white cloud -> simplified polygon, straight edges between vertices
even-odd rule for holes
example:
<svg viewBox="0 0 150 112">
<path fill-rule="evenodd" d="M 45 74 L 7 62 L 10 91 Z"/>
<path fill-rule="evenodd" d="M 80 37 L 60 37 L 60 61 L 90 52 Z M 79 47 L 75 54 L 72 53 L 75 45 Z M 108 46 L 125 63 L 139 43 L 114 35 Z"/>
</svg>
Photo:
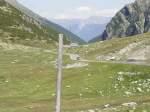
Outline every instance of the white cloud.
<svg viewBox="0 0 150 112">
<path fill-rule="evenodd" d="M 58 15 L 53 18 L 56 19 L 86 19 L 92 16 L 96 16 L 107 17 L 111 17 L 115 15 L 115 13 L 120 9 L 100 9 L 90 6 L 82 6 L 75 8 L 71 10 L 68 12 L 61 14 Z"/>
<path fill-rule="evenodd" d="M 32 10 L 37 13 L 43 17 L 45 17 L 49 19 L 86 19 L 92 16 L 98 16 L 107 17 L 111 17 L 115 15 L 115 13 L 120 9 L 102 9 L 95 7 L 97 6 L 91 5 L 81 5 L 81 6 L 66 10 L 64 13 L 64 11 L 57 14 L 58 15 L 54 14 L 50 14 L 50 11 L 45 11 L 45 9 L 42 10 L 42 9 L 35 8 L 33 9 Z M 17 0 L 21 2 L 22 3 L 26 3 L 24 2 L 28 0 L 26 0 Z"/>
<path fill-rule="evenodd" d="M 53 18 L 56 19 L 70 19 L 75 18 L 71 15 L 67 14 L 60 14 L 57 16 Z"/>
<path fill-rule="evenodd" d="M 102 9 L 104 10 L 100 10 L 94 13 L 97 15 L 100 16 L 111 17 L 115 15 L 119 10 L 120 9 Z"/>
<path fill-rule="evenodd" d="M 79 11 L 84 11 L 82 12 L 91 11 L 93 8 L 92 7 L 88 6 L 81 6 L 76 9 Z"/>
</svg>

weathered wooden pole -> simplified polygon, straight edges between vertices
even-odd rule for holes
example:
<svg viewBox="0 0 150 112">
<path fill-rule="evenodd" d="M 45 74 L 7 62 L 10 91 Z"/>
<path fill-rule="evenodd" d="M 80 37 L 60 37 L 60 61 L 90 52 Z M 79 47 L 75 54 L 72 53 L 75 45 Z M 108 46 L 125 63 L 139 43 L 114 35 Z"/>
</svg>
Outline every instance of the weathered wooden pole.
<svg viewBox="0 0 150 112">
<path fill-rule="evenodd" d="M 62 62 L 63 56 L 63 34 L 59 34 L 59 46 L 58 53 L 57 68 L 58 72 L 57 77 L 57 83 L 56 87 L 57 85 L 56 92 L 56 112 L 61 112 L 61 95 L 62 81 L 62 64 L 63 60 Z"/>
</svg>

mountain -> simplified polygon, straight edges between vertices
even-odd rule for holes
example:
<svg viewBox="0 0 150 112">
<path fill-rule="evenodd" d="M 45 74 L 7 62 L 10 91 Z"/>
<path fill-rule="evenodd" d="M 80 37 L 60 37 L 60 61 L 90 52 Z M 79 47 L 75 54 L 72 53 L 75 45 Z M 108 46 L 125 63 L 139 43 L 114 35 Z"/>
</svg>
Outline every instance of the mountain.
<svg viewBox="0 0 150 112">
<path fill-rule="evenodd" d="M 12 5 L 16 8 L 24 13 L 29 16 L 40 22 L 40 24 L 41 24 L 51 29 L 53 29 L 57 31 L 66 35 L 70 41 L 77 43 L 84 44 L 82 43 L 86 43 L 81 39 L 79 39 L 81 38 L 77 36 L 64 28 L 60 26 L 59 25 L 52 22 L 45 18 L 44 18 L 33 12 L 29 9 L 25 7 L 16 0 L 4 0 L 6 1 Z"/>
<path fill-rule="evenodd" d="M 112 19 L 108 24 L 105 30 L 102 35 L 95 38 L 96 39 L 91 40 L 91 42 L 94 42 L 99 40 L 103 40 L 110 39 L 116 37 L 122 37 L 131 36 L 133 35 L 145 33 L 150 31 L 150 0 L 136 0 L 134 3 L 130 4 L 127 5 L 118 12 Z"/>
<path fill-rule="evenodd" d="M 46 27 L 43 25 L 38 21 L 29 16 L 22 12 L 18 10 L 3 0 L 0 0 L 0 41 L 8 43 L 15 43 L 20 44 L 33 46 L 38 47 L 46 47 L 54 45 L 56 45 L 57 41 L 58 33 L 59 32 L 51 28 Z M 64 39 L 66 44 L 68 41 L 66 35 Z"/>
<path fill-rule="evenodd" d="M 78 35 L 82 38 L 82 39 L 88 42 L 90 40 L 94 37 L 98 35 L 100 31 L 102 33 L 104 30 L 106 26 L 106 24 L 86 24 L 86 25 L 81 28 L 83 29 L 78 29 L 77 33 L 74 33 Z"/>
<path fill-rule="evenodd" d="M 86 41 L 88 41 L 92 39 L 92 38 L 96 36 L 101 32 L 101 33 L 103 32 L 105 28 L 107 23 L 109 22 L 111 18 L 109 17 L 104 17 L 92 16 L 86 19 L 68 19 L 52 20 L 55 22 L 60 25 L 69 30 L 80 37 L 81 38 Z"/>
</svg>

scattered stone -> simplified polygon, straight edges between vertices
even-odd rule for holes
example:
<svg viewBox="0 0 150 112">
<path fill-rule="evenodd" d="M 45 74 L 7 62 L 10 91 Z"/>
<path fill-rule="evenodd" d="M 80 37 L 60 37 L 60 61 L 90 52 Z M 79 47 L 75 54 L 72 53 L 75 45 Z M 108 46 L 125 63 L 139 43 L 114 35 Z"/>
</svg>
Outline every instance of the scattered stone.
<svg viewBox="0 0 150 112">
<path fill-rule="evenodd" d="M 142 112 L 147 112 L 147 110 L 143 110 Z"/>
<path fill-rule="evenodd" d="M 128 103 L 123 103 L 122 106 L 128 107 L 134 109 L 136 108 L 137 104 L 136 102 L 132 102 Z"/>
<path fill-rule="evenodd" d="M 134 81 L 130 83 L 134 84 L 137 84 L 139 82 L 137 81 Z"/>
<path fill-rule="evenodd" d="M 12 13 L 12 12 L 9 7 L 1 6 L 0 9 L 8 13 Z"/>
<path fill-rule="evenodd" d="M 40 88 L 40 85 L 35 86 L 38 88 Z"/>
<path fill-rule="evenodd" d="M 147 92 L 150 92 L 150 89 L 147 89 Z"/>
<path fill-rule="evenodd" d="M 79 96 L 82 97 L 84 95 L 80 93 Z"/>
<path fill-rule="evenodd" d="M 142 92 L 142 89 L 138 87 L 137 90 L 140 92 Z"/>
<path fill-rule="evenodd" d="M 95 110 L 88 110 L 88 112 L 95 112 Z"/>
<path fill-rule="evenodd" d="M 85 88 L 87 90 L 90 88 Z"/>
<path fill-rule="evenodd" d="M 124 93 L 128 96 L 132 95 L 132 93 L 127 91 Z"/>
<path fill-rule="evenodd" d="M 69 54 L 71 60 L 75 61 L 80 60 L 80 56 L 77 54 Z"/>
<path fill-rule="evenodd" d="M 120 81 L 124 81 L 124 79 L 122 75 L 121 75 L 119 76 L 118 76 L 117 80 Z"/>
<path fill-rule="evenodd" d="M 52 95 L 53 97 L 57 95 L 55 94 L 54 92 Z"/>
<path fill-rule="evenodd" d="M 6 80 L 5 83 L 8 83 L 10 81 Z"/>
<path fill-rule="evenodd" d="M 66 88 L 70 88 L 72 86 L 68 85 L 67 84 Z"/>
<path fill-rule="evenodd" d="M 107 108 L 111 106 L 110 104 L 103 105 L 105 106 L 103 107 Z"/>
<path fill-rule="evenodd" d="M 134 112 L 134 110 L 129 110 L 129 112 Z"/>
<path fill-rule="evenodd" d="M 33 107 L 31 106 L 28 108 L 33 109 Z"/>
<path fill-rule="evenodd" d="M 90 75 L 92 74 L 88 74 L 88 77 L 92 76 Z"/>
<path fill-rule="evenodd" d="M 118 72 L 118 75 L 123 75 L 125 73 L 123 72 Z"/>
</svg>

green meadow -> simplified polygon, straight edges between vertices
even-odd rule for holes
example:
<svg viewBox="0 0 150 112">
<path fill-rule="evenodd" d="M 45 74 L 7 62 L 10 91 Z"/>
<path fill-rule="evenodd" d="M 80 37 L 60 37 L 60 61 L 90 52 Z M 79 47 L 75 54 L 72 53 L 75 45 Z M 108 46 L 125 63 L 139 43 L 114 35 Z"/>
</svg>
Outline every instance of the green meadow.
<svg viewBox="0 0 150 112">
<path fill-rule="evenodd" d="M 150 108 L 150 71 L 150 67 L 141 65 L 117 64 L 111 63 L 93 62 L 89 62 L 88 66 L 77 68 L 63 69 L 63 77 L 62 108 L 63 112 L 88 112 L 92 109 L 98 112 L 115 112 L 117 111 L 107 109 L 106 111 L 103 106 L 108 104 L 118 109 L 118 112 L 128 112 L 132 111 L 137 112 L 149 112 Z M 55 93 L 56 77 L 57 71 L 55 62 L 56 58 L 56 53 L 45 50 L 34 51 L 13 50 L 8 50 L 1 48 L 0 51 L 0 112 L 53 112 L 55 108 Z M 120 104 L 121 105 L 128 102 L 137 102 L 136 110 L 132 110 L 131 108 L 125 107 L 119 108 Z M 71 63 L 76 63 L 75 61 L 71 61 L 68 56 L 64 56 L 64 65 Z"/>
</svg>

